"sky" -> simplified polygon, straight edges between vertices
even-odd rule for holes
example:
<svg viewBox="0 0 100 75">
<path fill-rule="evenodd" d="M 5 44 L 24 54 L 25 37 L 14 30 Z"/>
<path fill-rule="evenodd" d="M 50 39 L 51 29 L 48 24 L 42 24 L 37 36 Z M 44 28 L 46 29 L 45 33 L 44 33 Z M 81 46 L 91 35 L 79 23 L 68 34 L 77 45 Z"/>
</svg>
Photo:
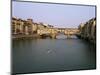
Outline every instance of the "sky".
<svg viewBox="0 0 100 75">
<path fill-rule="evenodd" d="M 90 19 L 95 17 L 95 6 L 86 6 L 78 5 L 58 4 L 53 4 L 41 3 L 25 2 L 19 2 L 13 1 L 12 4 L 12 16 L 15 17 L 21 18 L 25 20 L 29 18 L 33 19 L 33 22 L 43 22 L 45 24 L 49 24 L 55 26 L 53 27 L 64 28 L 77 28 L 81 22 L 82 23 L 83 23 L 89 20 Z"/>
</svg>

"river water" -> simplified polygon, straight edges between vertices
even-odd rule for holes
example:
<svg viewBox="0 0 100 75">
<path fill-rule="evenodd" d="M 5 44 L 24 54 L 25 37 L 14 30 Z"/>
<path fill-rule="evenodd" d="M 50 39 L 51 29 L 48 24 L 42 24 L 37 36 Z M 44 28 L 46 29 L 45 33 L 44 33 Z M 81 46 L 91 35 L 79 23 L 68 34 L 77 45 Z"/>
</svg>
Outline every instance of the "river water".
<svg viewBox="0 0 100 75">
<path fill-rule="evenodd" d="M 61 71 L 79 70 L 91 69 L 95 69 L 96 67 L 96 50 L 94 45 L 89 43 L 89 42 L 79 39 L 74 36 L 73 35 L 72 39 L 66 39 L 66 36 L 62 35 L 57 36 L 57 39 L 48 39 L 50 38 L 44 39 L 35 39 L 19 40 L 13 40 L 12 47 L 12 72 L 15 73 L 31 73 L 44 72 Z"/>
</svg>

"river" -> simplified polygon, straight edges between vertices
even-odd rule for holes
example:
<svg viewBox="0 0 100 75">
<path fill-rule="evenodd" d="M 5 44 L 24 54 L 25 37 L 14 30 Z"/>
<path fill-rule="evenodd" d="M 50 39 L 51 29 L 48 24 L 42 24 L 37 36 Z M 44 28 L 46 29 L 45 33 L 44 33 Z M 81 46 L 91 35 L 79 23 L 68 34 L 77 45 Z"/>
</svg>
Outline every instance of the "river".
<svg viewBox="0 0 100 75">
<path fill-rule="evenodd" d="M 60 35 L 56 37 L 58 38 L 56 39 L 49 39 L 51 38 L 43 39 L 35 39 L 19 40 L 13 40 L 12 47 L 12 72 L 15 73 L 31 73 L 44 72 L 61 71 L 79 70 L 91 69 L 95 69 L 96 67 L 96 50 L 94 45 L 89 43 L 89 42 L 79 39 L 76 37 L 75 36 L 71 39 L 67 39 L 65 35 Z"/>
</svg>

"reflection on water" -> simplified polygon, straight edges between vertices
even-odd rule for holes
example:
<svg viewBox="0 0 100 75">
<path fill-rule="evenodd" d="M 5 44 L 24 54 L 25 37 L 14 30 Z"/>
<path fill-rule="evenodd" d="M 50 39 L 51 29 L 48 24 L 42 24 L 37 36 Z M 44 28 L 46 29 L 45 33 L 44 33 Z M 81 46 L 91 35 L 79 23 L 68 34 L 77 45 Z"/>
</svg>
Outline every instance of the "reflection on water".
<svg viewBox="0 0 100 75">
<path fill-rule="evenodd" d="M 54 71 L 67 70 L 65 71 L 71 70 L 88 69 L 95 69 L 96 65 L 96 51 L 94 45 L 88 43 L 88 42 L 78 39 L 66 39 L 66 36 L 57 36 L 57 39 L 37 39 L 29 40 L 31 39 L 25 40 L 14 40 L 13 43 L 12 49 L 12 53 L 13 61 L 12 59 L 13 65 L 12 63 L 13 68 L 13 72 L 15 73 L 19 73 L 34 72 L 52 71 Z"/>
<path fill-rule="evenodd" d="M 58 39 L 67 39 L 68 36 L 66 35 L 60 34 L 55 37 Z M 69 37 L 74 39 L 77 38 L 76 36 L 72 35 Z"/>
</svg>

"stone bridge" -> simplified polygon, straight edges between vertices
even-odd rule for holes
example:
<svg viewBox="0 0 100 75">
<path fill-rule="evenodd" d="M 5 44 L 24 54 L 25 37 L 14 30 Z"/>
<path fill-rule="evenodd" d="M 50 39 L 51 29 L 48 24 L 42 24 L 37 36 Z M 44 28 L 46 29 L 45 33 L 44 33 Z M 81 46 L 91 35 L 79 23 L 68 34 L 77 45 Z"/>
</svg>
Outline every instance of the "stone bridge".
<svg viewBox="0 0 100 75">
<path fill-rule="evenodd" d="M 58 36 L 60 32 L 61 33 L 67 36 L 67 38 L 69 38 L 73 35 L 75 35 L 80 31 L 76 28 L 47 28 L 43 29 L 38 29 L 37 32 L 38 35 L 46 37 L 47 36 L 51 37 L 52 38 L 56 38 L 57 34 Z"/>
</svg>

